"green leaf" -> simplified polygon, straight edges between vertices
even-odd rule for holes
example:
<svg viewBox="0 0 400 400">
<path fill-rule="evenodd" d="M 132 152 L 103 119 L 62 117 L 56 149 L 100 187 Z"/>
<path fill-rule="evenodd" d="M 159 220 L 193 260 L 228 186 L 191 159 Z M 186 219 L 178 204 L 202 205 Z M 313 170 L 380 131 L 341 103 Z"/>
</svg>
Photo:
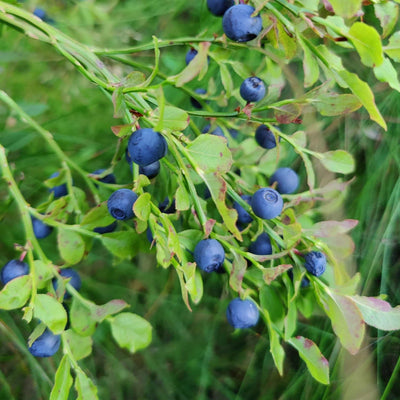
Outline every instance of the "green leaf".
<svg viewBox="0 0 400 400">
<path fill-rule="evenodd" d="M 174 77 L 171 77 L 170 80 L 176 82 L 176 86 L 179 87 L 183 86 L 184 84 L 194 79 L 198 75 L 199 75 L 203 68 L 207 68 L 208 62 L 207 54 L 211 43 L 209 42 L 201 42 L 198 49 L 198 53 L 195 58 L 191 61 L 181 73 Z"/>
<path fill-rule="evenodd" d="M 203 231 L 192 229 L 182 231 L 178 232 L 179 241 L 182 247 L 192 252 L 193 252 L 196 245 L 199 241 L 203 239 L 204 235 Z"/>
<path fill-rule="evenodd" d="M 135 202 L 133 206 L 133 209 L 136 216 L 143 221 L 147 221 L 149 217 L 151 210 L 151 197 L 150 193 L 142 193 Z"/>
<path fill-rule="evenodd" d="M 391 88 L 392 88 L 400 92 L 400 84 L 397 71 L 393 66 L 391 62 L 388 58 L 385 58 L 383 63 L 378 67 L 374 67 L 374 72 L 377 79 L 382 82 L 387 82 Z"/>
<path fill-rule="evenodd" d="M 398 31 L 397 31 L 390 37 L 388 45 L 383 48 L 384 52 L 391 58 L 396 62 L 400 62 L 400 32 Z"/>
<path fill-rule="evenodd" d="M 125 124 L 123 125 L 119 125 L 111 126 L 111 129 L 115 136 L 119 137 L 120 138 L 124 138 L 131 135 L 132 133 L 132 129 L 134 125 L 135 124 Z"/>
<path fill-rule="evenodd" d="M 136 244 L 137 236 L 134 232 L 130 231 L 122 231 L 118 232 L 114 232 L 103 234 L 101 240 L 104 245 L 112 254 L 121 259 L 128 259 L 132 258 L 135 254 L 137 250 L 135 246 Z"/>
<path fill-rule="evenodd" d="M 394 308 L 387 302 L 378 298 L 353 295 L 355 296 L 350 296 L 357 306 L 361 313 L 365 323 L 378 329 L 388 331 L 400 329 L 400 305 Z"/>
<path fill-rule="evenodd" d="M 91 379 L 87 377 L 81 369 L 76 370 L 75 388 L 78 394 L 77 400 L 98 400 L 97 392 L 97 388 L 94 384 Z"/>
<path fill-rule="evenodd" d="M 68 400 L 70 391 L 73 381 L 70 371 L 70 362 L 68 356 L 64 355 L 60 363 L 56 372 L 55 378 L 55 382 L 50 395 L 50 400 Z"/>
<path fill-rule="evenodd" d="M 106 318 L 111 315 L 118 313 L 124 309 L 130 306 L 123 300 L 119 299 L 115 299 L 108 302 L 103 305 L 97 305 L 91 302 L 91 317 L 97 322 L 102 322 Z"/>
<path fill-rule="evenodd" d="M 53 267 L 51 263 L 46 263 L 44 262 L 39 260 L 35 260 L 34 262 L 34 266 L 36 282 L 36 286 L 38 289 L 42 289 L 46 287 L 48 281 L 53 278 Z"/>
<path fill-rule="evenodd" d="M 82 336 L 73 331 L 74 330 L 68 329 L 70 330 L 65 331 L 63 335 L 64 338 L 67 342 L 75 359 L 77 361 L 86 357 L 90 355 L 92 351 L 93 340 L 92 340 L 91 336 Z"/>
<path fill-rule="evenodd" d="M 336 14 L 337 14 L 344 17 L 349 18 L 353 17 L 361 8 L 362 2 L 362 0 L 345 0 L 347 1 L 339 0 L 330 0 L 330 2 Z"/>
<path fill-rule="evenodd" d="M 127 107 L 125 101 L 122 87 L 120 87 L 115 89 L 112 95 L 112 100 L 114 108 L 114 113 L 113 117 L 116 118 L 120 118 L 124 117 L 124 116 L 127 111 Z"/>
<path fill-rule="evenodd" d="M 296 40 L 293 36 L 289 36 L 285 28 L 282 24 L 282 23 L 278 21 L 276 25 L 277 26 L 278 36 L 279 43 L 282 45 L 285 53 L 285 57 L 289 60 L 293 58 L 296 54 L 297 50 L 297 45 Z"/>
<path fill-rule="evenodd" d="M 268 311 L 271 323 L 279 330 L 282 330 L 284 325 L 285 311 L 284 301 L 280 296 L 279 291 L 272 285 L 263 285 L 260 291 L 260 304 L 263 310 L 267 310 Z"/>
<path fill-rule="evenodd" d="M 217 172 L 224 173 L 229 171 L 233 162 L 231 153 L 227 146 L 225 139 L 216 135 L 202 134 L 195 139 L 187 146 L 187 150 L 198 165 L 201 170 L 205 172 Z"/>
<path fill-rule="evenodd" d="M 327 170 L 338 173 L 348 174 L 354 172 L 355 168 L 355 161 L 351 154 L 343 150 L 335 150 L 337 151 L 332 151 L 324 153 L 320 153 L 321 156 L 320 161 L 324 166 Z"/>
<path fill-rule="evenodd" d="M 263 271 L 263 278 L 266 284 L 270 285 L 272 281 L 273 281 L 285 272 L 292 268 L 292 265 L 288 264 L 283 264 L 275 267 L 267 268 L 266 267 Z"/>
<path fill-rule="evenodd" d="M 86 229 L 91 230 L 97 227 L 103 227 L 112 224 L 115 220 L 110 214 L 107 207 L 107 203 L 106 201 L 88 211 L 83 218 L 79 224 Z"/>
<path fill-rule="evenodd" d="M 399 7 L 396 3 L 389 1 L 383 2 L 378 4 L 374 4 L 375 15 L 379 19 L 383 32 L 381 37 L 385 38 L 392 32 L 395 26 L 398 19 L 399 13 Z"/>
<path fill-rule="evenodd" d="M 45 294 L 37 294 L 35 298 L 34 307 L 34 317 L 42 321 L 54 334 L 59 334 L 63 332 L 65 328 L 67 321 L 67 314 L 65 308 L 55 298 Z"/>
<path fill-rule="evenodd" d="M 283 226 L 283 237 L 285 245 L 285 248 L 290 248 L 294 246 L 301 238 L 302 228 L 300 224 L 296 222 L 291 224 Z"/>
<path fill-rule="evenodd" d="M 231 94 L 234 88 L 232 78 L 229 71 L 227 66 L 223 63 L 222 63 L 218 65 L 221 67 L 220 68 L 221 80 L 226 93 L 227 98 L 231 97 Z"/>
<path fill-rule="evenodd" d="M 295 301 L 289 299 L 288 302 L 288 311 L 284 321 L 285 323 L 285 339 L 286 341 L 290 339 L 293 335 L 296 329 L 297 321 L 297 309 Z"/>
<path fill-rule="evenodd" d="M 176 200 L 176 209 L 180 211 L 184 211 L 189 209 L 191 204 L 190 203 L 190 197 L 185 187 L 183 182 L 180 182 L 180 183 L 176 192 L 175 198 Z"/>
<path fill-rule="evenodd" d="M 120 347 L 128 349 L 132 353 L 147 347 L 151 343 L 152 337 L 152 327 L 148 321 L 138 315 L 131 313 L 121 313 L 110 320 L 112 334 Z"/>
<path fill-rule="evenodd" d="M 297 336 L 297 337 L 289 339 L 288 342 L 298 351 L 300 356 L 306 364 L 309 371 L 314 378 L 319 382 L 328 386 L 329 382 L 329 364 L 327 360 L 323 355 L 315 343 L 309 339 L 305 338 L 301 336 Z"/>
<path fill-rule="evenodd" d="M 301 123 L 300 117 L 302 110 L 302 106 L 296 103 L 295 103 L 284 105 L 280 107 L 270 107 L 274 109 L 274 115 L 278 123 L 282 124 Z"/>
<path fill-rule="evenodd" d="M 381 65 L 383 61 L 383 54 L 382 45 L 380 37 L 378 33 L 373 27 L 362 22 L 355 22 L 351 27 L 348 33 L 348 37 L 352 42 L 360 56 L 363 64 L 369 67 L 373 67 Z"/>
<path fill-rule="evenodd" d="M 343 70 L 338 72 L 338 74 L 343 81 L 347 84 L 350 89 L 358 98 L 369 113 L 371 119 L 376 122 L 386 130 L 387 126 L 375 103 L 374 95 L 371 89 L 366 82 L 362 81 L 356 74 Z"/>
<path fill-rule="evenodd" d="M 0 292 L 0 309 L 8 310 L 17 309 L 23 307 L 28 300 L 31 294 L 32 288 L 32 281 L 30 275 L 25 275 L 14 279 L 8 282 L 3 288 Z"/>
<path fill-rule="evenodd" d="M 87 304 L 82 302 L 77 297 L 73 297 L 71 310 L 70 311 L 70 319 L 72 328 L 78 333 L 82 336 L 90 336 L 94 333 L 96 325 L 96 321 L 92 319 L 92 312 L 91 307 Z"/>
<path fill-rule="evenodd" d="M 347 219 L 342 221 L 323 221 L 316 223 L 309 229 L 305 229 L 305 231 L 317 237 L 326 237 L 340 235 L 346 233 L 356 227 L 359 221 L 352 219 Z"/>
<path fill-rule="evenodd" d="M 73 231 L 59 228 L 57 238 L 58 242 L 58 246 L 60 254 L 67 264 L 73 265 L 80 262 L 84 255 L 85 249 L 85 245 L 84 241 L 81 236 L 77 233 Z"/>
<path fill-rule="evenodd" d="M 240 293 L 242 290 L 242 283 L 246 269 L 247 269 L 247 263 L 243 256 L 240 255 L 233 251 L 231 251 L 234 257 L 234 259 L 232 263 L 232 268 L 229 279 L 229 284 L 232 289 L 236 292 Z"/>
<path fill-rule="evenodd" d="M 176 107 L 172 106 L 165 106 L 161 125 L 162 129 L 168 129 L 172 130 L 181 131 L 185 129 L 189 124 L 190 118 L 186 111 Z M 154 123 L 157 124 L 159 120 L 159 110 L 157 107 L 154 111 L 149 119 Z"/>
<path fill-rule="evenodd" d="M 144 73 L 140 71 L 133 71 L 127 75 L 123 80 L 125 88 L 126 87 L 134 87 L 138 86 L 143 83 L 146 79 L 146 77 Z"/>
<path fill-rule="evenodd" d="M 299 36 L 299 42 L 302 46 L 304 54 L 303 62 L 304 80 L 304 87 L 309 87 L 313 85 L 317 81 L 319 77 L 319 68 L 318 63 L 313 54 L 307 45 L 301 40 L 301 36 Z"/>
<path fill-rule="evenodd" d="M 353 112 L 360 108 L 362 105 L 360 101 L 356 96 L 349 94 L 338 95 L 338 94 L 330 92 L 331 93 L 322 94 L 316 98 L 312 99 L 312 103 L 320 113 L 321 115 L 326 116 L 330 116 L 345 115 Z"/>
<path fill-rule="evenodd" d="M 190 296 L 190 297 L 195 304 L 199 303 L 203 295 L 203 282 L 202 277 L 200 271 L 196 267 L 195 263 L 188 263 L 181 268 L 184 273 L 185 281 L 185 287 Z"/>
<path fill-rule="evenodd" d="M 317 297 L 321 305 L 331 321 L 333 329 L 343 346 L 345 348 L 352 354 L 356 354 L 360 348 L 365 332 L 365 324 L 360 311 L 356 304 L 350 297 L 342 295 L 326 287 L 325 286 L 322 292 L 319 287 L 315 286 Z"/>
</svg>

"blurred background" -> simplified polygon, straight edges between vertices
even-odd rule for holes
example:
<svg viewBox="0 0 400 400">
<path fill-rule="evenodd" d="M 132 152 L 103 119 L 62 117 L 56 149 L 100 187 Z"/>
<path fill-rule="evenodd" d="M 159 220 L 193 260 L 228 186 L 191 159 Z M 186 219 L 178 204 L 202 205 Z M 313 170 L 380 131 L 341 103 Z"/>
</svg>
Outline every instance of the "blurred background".
<svg viewBox="0 0 400 400">
<path fill-rule="evenodd" d="M 93 355 L 82 361 L 83 367 L 98 385 L 100 399 L 124 400 L 129 399 L 260 399 L 361 399 L 400 398 L 400 332 L 384 333 L 368 327 L 369 336 L 356 358 L 347 355 L 333 335 L 329 321 L 321 316 L 299 320 L 297 333 L 314 339 L 331 364 L 331 385 L 324 386 L 314 381 L 295 351 L 288 346 L 283 378 L 278 375 L 270 353 L 266 328 L 260 324 L 253 330 L 235 333 L 226 322 L 225 310 L 230 298 L 226 276 L 206 276 L 203 301 L 189 312 L 182 301 L 179 284 L 175 272 L 157 267 L 155 256 L 147 251 L 130 262 L 115 264 L 105 249 L 97 244 L 78 268 L 83 280 L 82 294 L 99 305 L 113 298 L 122 298 L 132 305 L 132 311 L 149 319 L 153 327 L 153 344 L 147 349 L 134 355 L 118 348 L 112 339 L 107 324 L 101 324 L 95 332 Z M 400 244 L 400 165 L 399 122 L 400 94 L 379 82 L 366 70 L 361 77 L 369 82 L 375 93 L 378 106 L 388 124 L 387 133 L 370 121 L 366 112 L 361 110 L 346 117 L 322 117 L 308 110 L 300 127 L 282 127 L 283 132 L 291 133 L 295 129 L 306 130 L 311 149 L 345 149 L 355 155 L 357 166 L 351 186 L 333 207 L 320 210 L 323 219 L 353 218 L 360 221 L 352 233 L 356 251 L 348 269 L 361 272 L 361 294 L 373 296 L 386 293 L 392 306 L 400 304 Z M 94 85 L 90 83 L 70 64 L 50 46 L 2 26 L 0 41 L 0 85 L 28 114 L 53 133 L 60 146 L 87 171 L 108 167 L 114 152 L 116 140 L 109 127 L 116 124 L 111 101 Z M 205 1 L 164 0 L 160 1 L 25 1 L 19 6 L 32 12 L 38 7 L 45 11 L 49 23 L 83 44 L 105 48 L 119 48 L 150 42 L 153 34 L 160 38 L 221 34 L 221 20 L 208 12 Z M 21 312 L 0 312 L 0 399 L 48 399 L 60 354 L 50 359 L 36 359 L 27 352 L 26 340 L 32 330 L 21 319 Z M 35 207 L 48 197 L 43 181 L 53 172 L 61 167 L 56 158 L 35 133 L 17 120 L 4 104 L 0 104 L 0 141 L 9 151 L 9 160 L 15 167 L 15 176 L 26 199 Z M 2 183 L 0 189 L 0 265 L 15 257 L 14 243 L 23 244 L 24 236 L 16 208 Z M 177 74 L 184 66 L 188 45 L 162 49 L 160 70 L 167 75 Z M 191 107 L 187 93 L 167 88 L 166 98 L 175 105 L 187 109 Z M 292 78 L 292 90 L 302 91 L 301 63 L 294 61 L 287 68 Z M 118 181 L 128 183 L 131 175 L 128 164 L 122 159 L 115 168 Z M 154 63 L 152 51 L 137 53 L 133 61 L 150 66 Z M 50 237 L 41 243 L 48 254 L 56 254 L 56 238 Z M 334 177 L 316 165 L 318 184 L 323 185 Z M 257 67 L 249 54 L 237 55 L 251 71 Z M 116 75 L 126 75 L 132 68 L 110 63 Z M 215 71 L 211 65 L 208 73 L 203 79 L 206 88 Z M 216 79 L 216 91 L 221 90 L 221 84 Z M 366 19 L 372 13 L 366 5 Z M 350 57 L 345 63 L 351 65 L 353 61 Z"/>
</svg>

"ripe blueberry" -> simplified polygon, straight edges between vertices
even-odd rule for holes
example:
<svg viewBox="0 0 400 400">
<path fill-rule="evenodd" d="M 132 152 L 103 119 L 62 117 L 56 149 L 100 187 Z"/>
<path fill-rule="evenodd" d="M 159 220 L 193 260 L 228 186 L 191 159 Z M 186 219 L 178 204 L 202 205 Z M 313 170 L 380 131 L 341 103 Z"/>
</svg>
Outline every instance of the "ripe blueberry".
<svg viewBox="0 0 400 400">
<path fill-rule="evenodd" d="M 210 12 L 215 15 L 218 16 L 223 16 L 227 9 L 234 5 L 234 1 L 232 0 L 207 0 L 207 6 Z"/>
<path fill-rule="evenodd" d="M 312 251 L 305 256 L 305 263 L 304 265 L 307 271 L 311 274 L 317 277 L 321 275 L 325 272 L 326 266 L 327 261 L 325 256 L 322 252 L 316 251 Z"/>
<path fill-rule="evenodd" d="M 47 17 L 46 11 L 41 8 L 35 8 L 33 12 L 33 14 L 42 20 L 43 20 L 44 22 Z"/>
<path fill-rule="evenodd" d="M 273 132 L 265 125 L 261 125 L 256 129 L 255 138 L 258 144 L 262 147 L 266 149 L 270 149 L 275 148 L 277 144 L 276 142 L 276 138 Z M 280 142 L 280 138 L 279 136 L 279 140 Z"/>
<path fill-rule="evenodd" d="M 202 105 L 199 101 L 192 97 L 191 96 L 190 100 L 193 107 L 198 109 L 202 109 Z M 195 93 L 202 95 L 204 95 L 208 92 L 205 89 L 199 88 L 195 90 Z"/>
<path fill-rule="evenodd" d="M 249 247 L 249 251 L 253 254 L 260 255 L 268 255 L 272 254 L 272 247 L 269 235 L 268 234 L 264 232 L 259 235 L 255 241 L 251 243 Z"/>
<path fill-rule="evenodd" d="M 31 220 L 34 234 L 37 239 L 42 239 L 50 235 L 53 229 L 54 228 L 46 224 L 42 221 L 32 216 L 31 215 Z"/>
<path fill-rule="evenodd" d="M 265 219 L 271 219 L 279 216 L 282 211 L 283 207 L 283 200 L 279 193 L 275 190 L 270 188 L 262 188 L 257 190 L 252 197 L 251 204 L 254 213 L 259 217 Z"/>
<path fill-rule="evenodd" d="M 124 220 L 128 219 L 133 218 L 134 214 L 133 210 L 133 206 L 138 197 L 136 193 L 131 190 L 127 189 L 117 189 L 109 198 L 107 202 L 107 206 L 110 214 L 117 220 Z"/>
<path fill-rule="evenodd" d="M 218 270 L 222 265 L 225 258 L 225 254 L 224 250 L 222 246 L 217 240 L 213 239 L 204 239 L 197 243 L 194 252 L 194 259 L 198 267 L 202 270 L 209 273 Z"/>
<path fill-rule="evenodd" d="M 162 201 L 164 202 L 159 203 L 159 208 L 162 213 L 168 214 L 172 214 L 176 212 L 176 206 L 175 199 L 173 199 L 171 203 L 168 197 L 167 197 Z"/>
<path fill-rule="evenodd" d="M 187 66 L 194 58 L 198 53 L 198 51 L 196 49 L 192 48 L 186 53 L 185 60 Z"/>
<path fill-rule="evenodd" d="M 248 102 L 255 102 L 259 101 L 264 98 L 266 91 L 265 84 L 260 78 L 256 77 L 249 77 L 243 81 L 240 87 L 240 94 L 242 98 Z"/>
<path fill-rule="evenodd" d="M 49 188 L 49 192 L 55 193 L 54 194 L 54 198 L 59 198 L 68 194 L 67 185 L 65 184 L 60 184 L 62 185 L 55 186 L 51 188 Z M 48 178 L 54 178 L 58 176 L 59 176 L 59 172 L 55 172 Z"/>
<path fill-rule="evenodd" d="M 296 191 L 299 185 L 299 178 L 296 172 L 290 168 L 285 167 L 285 168 L 278 168 L 270 178 L 269 183 L 271 185 L 276 182 L 277 184 L 276 189 L 279 193 L 284 194 L 290 194 Z"/>
<path fill-rule="evenodd" d="M 61 277 L 70 279 L 68 283 L 76 290 L 79 291 L 81 287 L 82 282 L 78 272 L 71 268 L 65 268 L 60 271 L 60 273 Z M 58 282 L 56 278 L 55 277 L 52 281 L 53 286 L 54 290 L 57 290 L 58 286 Z M 71 295 L 67 291 L 64 296 L 64 300 L 65 299 L 71 298 Z"/>
<path fill-rule="evenodd" d="M 256 305 L 253 301 L 248 299 L 242 300 L 239 298 L 234 298 L 229 304 L 226 313 L 227 319 L 230 325 L 237 329 L 242 329 L 251 327 L 256 325 L 258 321 L 259 317 L 259 313 L 258 309 Z"/>
<path fill-rule="evenodd" d="M 260 15 L 251 18 L 251 16 L 255 10 L 252 6 L 242 4 L 231 6 L 224 14 L 222 23 L 224 32 L 227 37 L 237 42 L 246 42 L 256 38 L 262 29 L 262 20 Z"/>
<path fill-rule="evenodd" d="M 237 221 L 241 224 L 248 224 L 253 220 L 249 213 L 238 203 L 234 201 L 234 209 L 237 211 L 238 215 L 238 219 Z M 241 197 L 246 203 L 250 204 L 251 200 L 251 196 L 249 195 L 242 195 Z"/>
<path fill-rule="evenodd" d="M 103 227 L 97 227 L 92 230 L 95 232 L 101 234 L 113 232 L 117 227 L 118 226 L 117 221 L 115 221 L 111 224 Z"/>
<path fill-rule="evenodd" d="M 114 174 L 109 174 L 100 179 L 97 179 L 101 182 L 105 183 L 114 184 L 116 183 L 116 179 Z M 91 174 L 96 175 L 100 175 L 106 170 L 104 169 L 98 169 Z"/>
<path fill-rule="evenodd" d="M 29 348 L 31 354 L 36 357 L 49 357 L 54 355 L 58 350 L 60 346 L 61 340 L 60 335 L 53 334 L 47 327 L 43 334 L 36 339 Z"/>
<path fill-rule="evenodd" d="M 155 177 L 159 174 L 160 168 L 160 163 L 158 160 L 146 166 L 139 166 L 139 173 L 144 175 L 151 179 Z"/>
<path fill-rule="evenodd" d="M 150 128 L 143 128 L 134 132 L 130 137 L 128 143 L 128 150 L 131 160 L 140 166 L 146 166 L 160 159 L 166 155 L 168 146 L 164 137 L 159 133 Z"/>
<path fill-rule="evenodd" d="M 210 132 L 211 125 L 209 124 L 203 128 L 202 133 L 206 133 L 211 134 L 218 136 L 225 137 L 225 136 L 221 128 L 218 126 L 212 131 Z"/>
<path fill-rule="evenodd" d="M 29 266 L 24 262 L 14 259 L 6 263 L 2 269 L 0 273 L 0 278 L 1 282 L 5 285 L 6 284 L 10 281 L 21 276 L 29 274 Z"/>
</svg>

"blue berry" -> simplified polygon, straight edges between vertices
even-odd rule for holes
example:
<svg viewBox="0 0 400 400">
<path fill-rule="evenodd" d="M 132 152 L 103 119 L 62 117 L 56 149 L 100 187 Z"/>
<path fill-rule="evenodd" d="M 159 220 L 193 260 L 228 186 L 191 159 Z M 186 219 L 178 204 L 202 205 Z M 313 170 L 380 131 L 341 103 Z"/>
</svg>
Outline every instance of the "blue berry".
<svg viewBox="0 0 400 400">
<path fill-rule="evenodd" d="M 68 194 L 67 185 L 65 184 L 60 184 L 62 185 L 55 186 L 51 188 L 49 188 L 49 192 L 55 193 L 54 194 L 54 198 L 59 198 Z M 54 178 L 58 176 L 59 176 L 59 172 L 55 172 L 48 178 Z"/>
<path fill-rule="evenodd" d="M 259 317 L 259 313 L 258 309 L 256 305 L 253 301 L 248 299 L 242 300 L 239 298 L 234 298 L 229 304 L 226 313 L 227 319 L 230 325 L 237 329 L 242 329 L 249 328 L 256 325 L 258 321 Z"/>
<path fill-rule="evenodd" d="M 264 232 L 259 235 L 255 241 L 251 243 L 249 247 L 249 251 L 253 254 L 260 255 L 268 255 L 272 254 L 272 247 L 269 235 L 268 234 Z"/>
<path fill-rule="evenodd" d="M 239 203 L 235 202 L 234 203 L 234 209 L 237 211 L 238 215 L 238 219 L 237 221 L 241 224 L 248 224 L 253 220 L 251 216 Z M 246 203 L 250 204 L 251 202 L 251 196 L 249 195 L 242 195 L 241 197 Z"/>
<path fill-rule="evenodd" d="M 206 134 L 212 134 L 218 136 L 225 137 L 225 136 L 221 128 L 218 126 L 212 131 L 210 132 L 211 125 L 209 124 L 203 128 L 202 133 Z"/>
<path fill-rule="evenodd" d="M 75 290 L 79 291 L 81 287 L 82 282 L 78 272 L 71 268 L 65 268 L 60 271 L 60 273 L 61 277 L 70 279 L 69 283 Z M 58 283 L 56 278 L 54 278 L 52 282 L 54 290 L 57 290 L 58 286 Z M 71 298 L 71 295 L 67 291 L 64 296 L 64 300 L 65 299 Z"/>
<path fill-rule="evenodd" d="M 50 357 L 54 355 L 58 350 L 60 346 L 61 340 L 60 335 L 56 335 L 52 333 L 49 329 L 46 329 L 43 334 L 36 339 L 29 348 L 31 354 L 36 357 Z"/>
<path fill-rule="evenodd" d="M 190 100 L 193 107 L 198 109 L 202 109 L 202 107 L 201 103 L 197 100 L 195 98 L 191 97 Z M 195 90 L 195 93 L 202 95 L 206 94 L 208 92 L 205 89 L 199 88 Z"/>
<path fill-rule="evenodd" d="M 255 9 L 251 6 L 243 4 L 231 6 L 224 14 L 222 23 L 224 32 L 228 38 L 237 42 L 245 42 L 255 39 L 262 29 L 262 20 L 259 14 L 254 17 L 250 16 L 254 13 Z"/>
<path fill-rule="evenodd" d="M 317 277 L 323 274 L 324 273 L 326 269 L 326 265 L 327 261 L 325 256 L 322 252 L 316 251 L 312 251 L 305 256 L 305 262 L 304 266 L 309 273 Z"/>
<path fill-rule="evenodd" d="M 53 229 L 54 228 L 46 224 L 42 221 L 32 216 L 31 215 L 31 220 L 34 234 L 37 239 L 42 239 L 50 235 Z"/>
<path fill-rule="evenodd" d="M 33 12 L 33 14 L 42 20 L 45 21 L 47 17 L 46 11 L 41 8 L 35 8 Z"/>
<path fill-rule="evenodd" d="M 194 58 L 198 53 L 198 51 L 196 49 L 192 48 L 186 53 L 185 60 L 187 66 Z"/>
<path fill-rule="evenodd" d="M 276 189 L 279 193 L 284 194 L 290 194 L 296 191 L 299 185 L 299 178 L 296 172 L 290 168 L 286 167 L 284 168 L 280 168 L 276 170 L 274 174 L 270 177 L 269 184 L 271 185 L 276 182 L 277 184 Z"/>
<path fill-rule="evenodd" d="M 255 214 L 259 217 L 265 219 L 272 219 L 280 215 L 282 211 L 283 207 L 283 200 L 279 193 L 275 190 L 270 188 L 261 188 L 255 192 L 252 198 L 251 202 L 251 206 Z"/>
<path fill-rule="evenodd" d="M 101 182 L 105 183 L 114 184 L 116 183 L 116 179 L 114 174 L 109 174 L 100 179 L 97 179 Z M 95 171 L 94 170 L 93 175 L 100 175 L 106 170 L 104 169 L 99 169 Z"/>
<path fill-rule="evenodd" d="M 101 234 L 113 232 L 117 227 L 118 226 L 117 221 L 115 221 L 111 224 L 103 227 L 97 227 L 92 230 L 95 232 Z"/>
<path fill-rule="evenodd" d="M 172 214 L 176 212 L 176 206 L 175 199 L 173 199 L 171 203 L 168 197 L 167 197 L 162 201 L 164 202 L 159 203 L 159 208 L 162 213 L 168 214 Z"/>
<path fill-rule="evenodd" d="M 270 149 L 275 148 L 277 144 L 275 136 L 271 130 L 265 125 L 261 125 L 256 129 L 255 138 L 258 144 L 262 147 L 266 149 Z M 280 138 L 279 136 L 279 140 L 280 142 Z"/>
<path fill-rule="evenodd" d="M 207 0 L 207 6 L 210 12 L 213 14 L 217 16 L 223 16 L 226 11 L 227 10 L 234 5 L 234 1 L 232 0 Z"/>
<path fill-rule="evenodd" d="M 229 131 L 229 132 L 232 137 L 232 138 L 236 139 L 237 138 L 239 134 L 238 130 L 234 129 L 235 128 L 231 128 L 227 130 Z"/>
<path fill-rule="evenodd" d="M 0 278 L 1 282 L 5 285 L 6 284 L 10 281 L 21 276 L 29 274 L 29 265 L 24 262 L 14 259 L 6 263 L 2 269 L 0 273 Z"/>
<path fill-rule="evenodd" d="M 222 246 L 217 240 L 213 239 L 204 239 L 197 243 L 194 252 L 194 259 L 198 267 L 202 270 L 209 273 L 217 270 L 221 267 L 223 263 L 225 258 L 225 254 L 224 250 Z"/>
<path fill-rule="evenodd" d="M 146 236 L 149 242 L 152 243 L 154 239 L 152 232 L 149 226 L 146 231 Z"/>
<path fill-rule="evenodd" d="M 131 160 L 140 166 L 146 166 L 160 159 L 166 155 L 168 146 L 164 137 L 159 133 L 150 128 L 143 128 L 134 132 L 130 137 L 128 143 L 128 150 Z"/>
<path fill-rule="evenodd" d="M 133 206 L 138 197 L 136 193 L 131 190 L 127 189 L 117 189 L 109 198 L 107 202 L 107 206 L 110 214 L 117 220 L 124 220 L 128 219 L 133 218 L 134 214 L 133 210 Z"/>
<path fill-rule="evenodd" d="M 146 166 L 140 166 L 139 169 L 139 173 L 144 175 L 151 179 L 155 177 L 159 174 L 160 168 L 160 163 L 158 160 Z"/>
<path fill-rule="evenodd" d="M 264 82 L 258 77 L 249 77 L 243 81 L 240 87 L 240 94 L 242 98 L 248 102 L 256 102 L 261 100 L 265 97 L 266 90 Z"/>
</svg>

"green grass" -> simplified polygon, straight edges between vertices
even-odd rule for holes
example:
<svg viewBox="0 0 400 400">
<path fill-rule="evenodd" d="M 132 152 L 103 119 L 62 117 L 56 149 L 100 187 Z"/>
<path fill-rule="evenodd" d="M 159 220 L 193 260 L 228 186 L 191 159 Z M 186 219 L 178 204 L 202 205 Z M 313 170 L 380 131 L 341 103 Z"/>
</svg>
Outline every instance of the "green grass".
<svg viewBox="0 0 400 400">
<path fill-rule="evenodd" d="M 278 376 L 269 349 L 268 336 L 261 325 L 252 331 L 233 333 L 225 319 L 225 310 L 229 300 L 227 277 L 206 276 L 204 299 L 189 313 L 181 298 L 179 283 L 173 271 L 157 267 L 154 255 L 145 254 L 115 266 L 103 247 L 96 245 L 87 259 L 78 266 L 83 280 L 82 294 L 99 304 L 114 298 L 122 298 L 132 305 L 132 311 L 148 318 L 153 326 L 153 344 L 147 349 L 133 356 L 117 347 L 106 324 L 100 325 L 95 334 L 93 356 L 82 363 L 84 369 L 98 385 L 100 398 L 113 400 L 138 399 L 194 399 L 203 400 L 336 399 L 345 398 L 347 382 L 363 387 L 364 381 L 343 374 L 342 353 L 328 321 L 318 316 L 300 321 L 297 332 L 313 339 L 331 363 L 331 385 L 326 387 L 315 382 L 294 350 L 288 348 L 283 377 Z M 357 159 L 356 180 L 348 191 L 342 213 L 348 218 L 359 219 L 359 224 L 352 235 L 357 247 L 353 258 L 362 277 L 361 292 L 368 295 L 387 294 L 393 306 L 399 303 L 400 255 L 400 170 L 398 110 L 400 106 L 400 95 L 386 90 L 378 95 L 377 102 L 388 123 L 388 132 L 383 132 L 368 121 L 346 118 L 326 139 L 330 148 L 348 148 Z M 116 124 L 111 102 L 49 46 L 6 28 L 0 39 L 0 86 L 45 128 L 53 132 L 57 141 L 75 161 L 89 171 L 107 166 L 113 156 L 116 140 L 109 127 Z M 122 47 L 150 41 L 153 35 L 164 38 L 220 32 L 220 20 L 206 13 L 205 1 L 191 3 L 180 0 L 166 0 L 161 2 L 120 1 L 111 9 L 109 2 L 79 1 L 41 2 L 60 29 L 83 43 L 103 47 Z M 49 360 L 34 359 L 25 348 L 31 328 L 20 320 L 20 312 L 0 312 L 0 399 L 47 399 L 60 354 Z M 42 181 L 60 167 L 56 158 L 33 131 L 15 120 L 4 105 L 0 105 L 0 143 L 6 147 L 23 195 L 35 206 L 48 196 Z M 370 338 L 361 351 L 372 358 L 370 370 L 380 393 L 386 393 L 384 399 L 400 398 L 399 369 L 400 337 L 398 332 L 388 334 L 369 329 Z M 0 233 L 0 264 L 15 256 L 12 244 L 22 242 L 23 236 L 16 207 L 2 185 L 0 189 Z M 187 47 L 180 46 L 164 51 L 160 70 L 169 75 L 183 67 Z M 183 92 L 172 89 L 166 91 L 167 98 L 178 106 L 188 106 L 188 98 Z M 129 182 L 129 166 L 121 159 L 115 171 L 123 182 Z M 44 241 L 44 250 L 57 258 L 55 238 Z M 134 60 L 139 63 L 153 64 L 151 52 L 142 52 Z M 377 131 L 379 139 L 374 141 L 365 135 L 368 129 Z M 22 6 L 31 11 L 39 3 L 27 0 Z M 247 60 L 250 66 L 256 64 L 257 58 Z M 357 113 L 358 118 L 366 117 L 365 113 Z M 122 66 L 127 74 L 132 69 Z M 210 68 L 209 77 L 216 72 Z"/>
</svg>

